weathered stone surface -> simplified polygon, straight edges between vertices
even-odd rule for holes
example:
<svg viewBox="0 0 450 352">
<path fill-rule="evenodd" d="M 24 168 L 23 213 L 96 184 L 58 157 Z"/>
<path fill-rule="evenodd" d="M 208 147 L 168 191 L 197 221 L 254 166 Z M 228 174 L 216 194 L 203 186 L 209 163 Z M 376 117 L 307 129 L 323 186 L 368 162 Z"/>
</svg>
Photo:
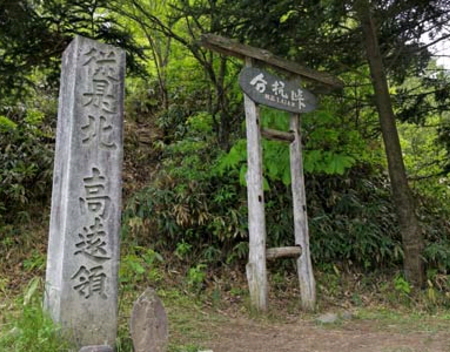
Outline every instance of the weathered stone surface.
<svg viewBox="0 0 450 352">
<path fill-rule="evenodd" d="M 63 54 L 56 143 L 52 201 L 46 279 L 45 305 L 54 321 L 61 325 L 65 334 L 73 339 L 79 347 L 93 345 L 114 345 L 116 339 L 118 286 L 119 240 L 121 205 L 121 178 L 125 53 L 117 48 L 77 36 Z"/>
<path fill-rule="evenodd" d="M 340 314 L 340 317 L 345 320 L 350 320 L 354 318 L 354 314 L 352 312 L 348 311 L 345 311 Z"/>
<path fill-rule="evenodd" d="M 85 346 L 80 349 L 79 352 L 114 352 L 113 348 L 107 345 L 91 345 L 89 346 Z"/>
<path fill-rule="evenodd" d="M 323 324 L 331 324 L 336 322 L 339 320 L 339 316 L 337 314 L 333 313 L 326 313 L 316 318 L 316 321 Z"/>
<path fill-rule="evenodd" d="M 163 305 L 153 288 L 149 288 L 135 301 L 133 308 L 130 323 L 131 336 L 132 338 L 135 352 L 164 352 L 167 350 L 168 338 L 168 319 Z"/>
</svg>

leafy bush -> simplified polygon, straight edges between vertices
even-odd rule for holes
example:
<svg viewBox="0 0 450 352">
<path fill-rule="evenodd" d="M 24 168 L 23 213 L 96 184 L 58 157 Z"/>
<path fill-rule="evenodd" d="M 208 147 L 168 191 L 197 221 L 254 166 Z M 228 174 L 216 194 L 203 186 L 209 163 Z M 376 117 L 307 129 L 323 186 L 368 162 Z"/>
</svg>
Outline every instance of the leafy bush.
<svg viewBox="0 0 450 352">
<path fill-rule="evenodd" d="M 124 212 L 124 235 L 135 236 L 139 244 L 152 244 L 158 252 L 172 251 L 178 259 L 191 264 L 200 262 L 217 263 L 223 261 L 229 262 L 246 258 L 248 253 L 247 236 L 247 198 L 245 184 L 246 160 L 245 140 L 238 140 L 228 153 L 221 152 L 212 142 L 211 116 L 201 113 L 189 118 L 183 137 L 169 145 L 164 145 L 162 166 L 154 182 L 131 199 Z M 359 164 L 346 171 L 351 165 L 337 163 L 344 155 L 338 157 L 328 165 L 322 155 L 314 164 L 314 169 L 307 171 L 306 183 L 312 255 L 316 263 L 343 262 L 367 268 L 398 264 L 402 258 L 402 252 L 389 192 L 385 177 L 368 165 Z M 294 244 L 292 204 L 289 167 L 289 151 L 287 146 L 278 142 L 264 141 L 266 183 L 265 188 L 267 240 L 268 247 Z"/>
<path fill-rule="evenodd" d="M 419 215 L 421 219 L 425 241 L 425 246 L 423 254 L 426 264 L 427 270 L 435 270 L 437 276 L 450 274 L 450 224 L 448 220 L 450 216 L 450 211 L 446 206 L 443 198 L 436 196 L 434 193 L 426 196 L 425 195 L 415 197 L 420 200 Z M 450 284 L 445 284 L 446 287 L 450 288 Z"/>
<path fill-rule="evenodd" d="M 124 212 L 123 230 L 124 236 L 133 237 L 141 244 L 152 243 L 157 251 L 161 253 L 168 251 L 174 252 L 179 259 L 188 261 L 203 259 L 209 262 L 218 262 L 225 261 L 238 241 L 246 237 L 246 214 L 245 191 L 240 185 L 238 179 L 231 174 L 226 175 L 218 173 L 214 165 L 221 152 L 213 142 L 212 119 L 209 114 L 201 113 L 187 119 L 188 128 L 183 138 L 168 145 L 162 145 L 163 160 L 162 167 L 153 183 L 130 198 Z"/>
<path fill-rule="evenodd" d="M 24 211 L 27 205 L 47 199 L 50 193 L 53 158 L 52 144 L 53 140 L 51 128 L 47 127 L 44 120 L 45 116 L 40 111 L 32 109 L 24 112 L 22 116 L 15 115 L 16 122 L 5 116 L 0 116 L 0 131 L 2 138 L 0 138 L 0 218 L 4 217 L 7 221 L 17 218 L 17 214 Z"/>
<path fill-rule="evenodd" d="M 312 254 L 316 262 L 325 263 L 336 262 L 355 265 L 367 269 L 377 267 L 388 267 L 399 264 L 403 257 L 400 238 L 397 227 L 395 213 L 385 177 L 374 174 L 369 168 L 359 167 L 351 170 L 344 178 L 338 177 L 313 177 L 307 182 L 307 186 L 310 191 L 309 208 L 309 220 Z"/>
<path fill-rule="evenodd" d="M 153 286 L 158 284 L 164 276 L 160 268 L 160 264 L 164 262 L 164 260 L 160 254 L 151 249 L 138 246 L 129 246 L 127 252 L 121 254 L 119 274 L 120 282 L 125 291 L 132 291 L 136 290 L 136 286 L 139 285 L 143 286 L 148 285 Z"/>
<path fill-rule="evenodd" d="M 154 181 L 130 200 L 124 214 L 124 234 L 135 238 L 140 245 L 151 245 L 159 252 L 171 251 L 179 260 L 191 265 L 245 260 L 248 254 L 247 213 L 247 198 L 245 185 L 246 163 L 246 144 L 244 139 L 238 139 L 227 153 L 221 151 L 214 142 L 211 115 L 199 113 L 188 118 L 184 117 L 171 144 L 158 144 L 162 152 L 162 163 Z M 400 266 L 403 259 L 403 251 L 388 179 L 379 166 L 364 149 L 364 143 L 358 134 L 332 131 L 336 118 L 323 112 L 304 117 L 304 134 L 306 143 L 304 155 L 311 252 L 315 265 L 324 267 L 330 264 L 341 264 L 365 270 L 380 268 L 390 269 Z M 286 144 L 263 140 L 266 224 L 268 248 L 294 244 L 292 201 L 290 185 L 289 150 Z M 421 208 L 422 216 L 427 235 L 424 256 L 431 268 L 439 266 L 444 273 L 450 268 L 450 241 L 446 224 L 435 222 L 449 217 L 436 210 L 443 205 L 437 201 L 432 207 L 424 203 Z M 266 110 L 263 122 L 269 128 L 287 129 L 287 116 Z"/>
</svg>

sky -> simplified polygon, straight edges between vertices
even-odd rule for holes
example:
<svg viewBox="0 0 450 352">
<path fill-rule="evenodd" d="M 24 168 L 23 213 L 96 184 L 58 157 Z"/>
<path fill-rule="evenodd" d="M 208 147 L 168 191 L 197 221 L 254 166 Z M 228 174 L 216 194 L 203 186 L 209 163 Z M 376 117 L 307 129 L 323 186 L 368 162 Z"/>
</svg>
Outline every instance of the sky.
<svg viewBox="0 0 450 352">
<path fill-rule="evenodd" d="M 442 57 L 438 56 L 437 59 L 437 64 L 440 65 L 444 66 L 446 69 L 450 69 L 450 40 L 446 40 L 436 44 L 433 48 L 432 51 L 435 55 L 446 55 L 449 57 Z"/>
</svg>

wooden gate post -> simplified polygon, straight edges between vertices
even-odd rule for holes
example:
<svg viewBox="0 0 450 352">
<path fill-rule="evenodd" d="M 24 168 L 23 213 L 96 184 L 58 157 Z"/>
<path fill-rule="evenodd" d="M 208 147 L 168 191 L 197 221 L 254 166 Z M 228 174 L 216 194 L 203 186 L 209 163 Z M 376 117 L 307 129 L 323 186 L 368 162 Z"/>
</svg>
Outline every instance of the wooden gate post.
<svg viewBox="0 0 450 352">
<path fill-rule="evenodd" d="M 254 59 L 258 65 L 264 64 L 288 74 L 314 83 L 317 91 L 326 92 L 335 89 L 343 89 L 344 83 L 328 73 L 319 72 L 274 55 L 268 51 L 253 47 L 213 34 L 203 34 L 200 41 L 201 45 L 224 55 L 229 55 L 245 60 L 246 67 L 240 74 L 240 85 L 244 92 L 247 135 L 247 158 L 248 168 L 247 177 L 249 244 L 249 258 L 246 270 L 251 302 L 254 308 L 261 311 L 267 311 L 268 290 L 266 260 L 283 257 L 296 257 L 301 291 L 302 307 L 306 310 L 314 310 L 316 297 L 315 283 L 310 256 L 306 204 L 301 147 L 301 138 L 299 126 L 299 113 L 311 111 L 316 107 L 316 97 L 298 85 L 272 75 L 257 68 L 252 68 Z M 266 231 L 263 187 L 261 134 L 272 139 L 290 142 L 290 158 L 293 198 L 295 241 L 296 247 L 271 248 L 266 251 Z M 256 103 L 291 112 L 291 133 L 261 128 L 259 110 Z"/>
<path fill-rule="evenodd" d="M 263 183 L 262 172 L 262 152 L 259 109 L 255 103 L 244 92 L 244 99 L 246 120 L 247 142 L 247 157 L 248 169 L 246 178 L 247 184 L 248 204 L 249 248 L 249 257 L 246 271 L 249 288 L 250 298 L 252 304 L 258 311 L 266 311 L 267 307 L 268 287 L 267 283 L 266 262 L 266 234 Z M 247 67 L 252 67 L 252 59 L 246 57 L 245 62 Z"/>
<path fill-rule="evenodd" d="M 301 295 L 301 303 L 304 310 L 312 311 L 315 307 L 316 299 L 315 282 L 310 255 L 309 241 L 308 222 L 306 207 L 306 198 L 303 171 L 302 149 L 299 119 L 299 114 L 291 114 L 290 121 L 290 129 L 294 135 L 294 140 L 290 145 L 290 157 L 291 181 L 293 200 L 294 222 L 295 244 L 301 246 L 302 250 L 301 254 L 297 260 L 297 266 Z"/>
</svg>

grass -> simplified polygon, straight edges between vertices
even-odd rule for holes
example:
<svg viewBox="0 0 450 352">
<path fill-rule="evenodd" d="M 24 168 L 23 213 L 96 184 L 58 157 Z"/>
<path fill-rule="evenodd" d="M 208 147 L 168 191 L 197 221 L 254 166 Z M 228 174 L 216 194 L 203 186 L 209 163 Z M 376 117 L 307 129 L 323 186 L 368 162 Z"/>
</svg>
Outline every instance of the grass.
<svg viewBox="0 0 450 352">
<path fill-rule="evenodd" d="M 436 333 L 442 331 L 448 331 L 450 328 L 450 319 L 449 312 L 444 310 L 442 313 L 431 314 L 427 312 L 421 311 L 408 310 L 401 307 L 397 310 L 388 309 L 381 307 L 370 308 L 372 309 L 362 308 L 358 309 L 356 316 L 356 319 L 372 321 L 374 327 L 380 330 L 384 330 L 389 329 L 389 331 L 401 333 L 421 332 L 428 333 Z"/>
<path fill-rule="evenodd" d="M 319 293 L 319 301 L 317 314 L 301 313 L 297 280 L 294 273 L 291 278 L 283 274 L 276 282 L 271 282 L 271 287 L 268 313 L 264 315 L 255 312 L 250 308 L 244 272 L 234 270 L 233 281 L 229 280 L 230 272 L 215 273 L 213 278 L 207 277 L 208 270 L 191 263 L 189 267 L 169 271 L 169 263 L 149 249 L 123 243 L 121 274 L 121 291 L 119 313 L 119 329 L 116 352 L 132 352 L 133 348 L 128 325 L 133 303 L 148 285 L 155 287 L 166 308 L 169 320 L 169 352 L 196 352 L 205 348 L 209 341 L 216 339 L 222 325 L 230 324 L 230 317 L 248 319 L 263 325 L 278 325 L 291 322 L 311 322 L 318 314 L 328 312 L 338 313 L 350 309 L 355 317 L 350 322 L 344 321 L 323 328 L 330 329 L 344 329 L 346 325 L 361 322 L 367 323 L 372 331 L 389 331 L 401 333 L 424 332 L 433 334 L 450 329 L 450 312 L 446 307 L 429 300 L 426 293 L 408 297 L 396 287 L 396 279 L 385 277 L 375 279 L 363 285 L 358 281 L 353 281 L 335 273 L 317 273 Z M 9 230 L 0 242 L 0 268 L 0 352 L 64 352 L 77 350 L 61 337 L 61 331 L 42 310 L 42 283 L 45 267 L 45 243 L 41 240 L 46 237 L 45 225 Z M 400 351 L 399 347 L 386 352 Z"/>
<path fill-rule="evenodd" d="M 42 309 L 42 298 L 43 290 L 41 278 L 34 278 L 25 289 L 24 293 L 8 304 L 9 311 L 3 310 L 0 328 L 0 351 L 5 352 L 74 352 L 79 351 L 63 338 L 60 329 Z M 207 330 L 213 325 L 225 319 L 219 315 L 208 313 L 201 309 L 199 301 L 192 295 L 180 292 L 174 289 L 160 290 L 159 295 L 164 302 L 170 323 L 170 342 L 168 352 L 187 352 L 201 350 L 203 341 L 211 338 Z M 120 322 L 116 348 L 117 352 L 133 352 L 132 341 L 129 334 L 128 322 L 132 304 L 132 294 L 124 298 L 129 302 L 121 302 Z"/>
<path fill-rule="evenodd" d="M 250 319 L 262 325 L 280 324 L 289 322 L 289 318 L 306 321 L 313 321 L 315 315 L 301 313 L 298 297 L 288 297 L 275 293 L 271 296 L 269 313 L 264 315 L 253 312 L 248 306 L 248 297 L 243 289 L 233 289 L 226 292 L 216 292 L 219 288 L 204 291 L 200 294 L 186 290 L 182 287 L 165 283 L 157 291 L 166 308 L 169 320 L 170 339 L 168 352 L 196 352 L 205 348 L 208 342 L 217 338 L 217 334 L 222 324 L 229 324 L 229 316 Z M 0 351 L 7 352 L 58 352 L 77 351 L 62 339 L 60 331 L 41 309 L 42 291 L 42 279 L 35 277 L 24 288 L 22 294 L 1 303 L 7 312 L 3 309 L 0 330 Z M 415 311 L 408 306 L 400 306 L 396 310 L 380 305 L 372 305 L 368 307 L 353 307 L 354 318 L 348 324 L 363 322 L 369 326 L 371 331 L 387 331 L 406 334 L 416 332 L 436 333 L 450 329 L 450 312 L 444 311 L 438 314 L 431 314 L 425 310 Z M 116 348 L 118 352 L 132 352 L 133 348 L 128 327 L 129 318 L 134 301 L 144 289 L 131 285 L 131 281 L 127 281 L 123 288 L 120 300 L 120 314 L 119 331 Z M 328 329 L 344 329 L 347 321 L 322 327 Z M 242 300 L 235 304 L 230 304 L 228 300 L 239 296 Z M 386 352 L 401 351 L 399 346 Z M 140 285 L 150 284 L 142 281 L 140 276 Z M 212 294 L 220 296 L 213 299 Z M 341 308 L 334 311 L 340 312 Z"/>
<path fill-rule="evenodd" d="M 175 289 L 161 290 L 158 293 L 164 303 L 168 315 L 170 335 L 170 339 L 169 352 L 189 351 L 197 351 L 202 349 L 205 342 L 217 336 L 211 336 L 210 332 L 212 327 L 217 326 L 224 322 L 226 318 L 210 308 L 206 309 L 204 304 L 205 298 L 199 297 L 185 291 L 181 292 Z"/>
<path fill-rule="evenodd" d="M 70 343 L 62 337 L 59 327 L 55 325 L 51 319 L 43 310 L 41 305 L 42 297 L 42 287 L 40 287 L 42 282 L 39 278 L 34 278 L 30 283 L 23 295 L 15 299 L 15 309 L 10 310 L 2 315 L 2 324 L 0 330 L 0 350 L 7 352 L 19 352 L 23 351 L 32 352 L 53 352 L 70 351 L 74 350 Z"/>
</svg>

